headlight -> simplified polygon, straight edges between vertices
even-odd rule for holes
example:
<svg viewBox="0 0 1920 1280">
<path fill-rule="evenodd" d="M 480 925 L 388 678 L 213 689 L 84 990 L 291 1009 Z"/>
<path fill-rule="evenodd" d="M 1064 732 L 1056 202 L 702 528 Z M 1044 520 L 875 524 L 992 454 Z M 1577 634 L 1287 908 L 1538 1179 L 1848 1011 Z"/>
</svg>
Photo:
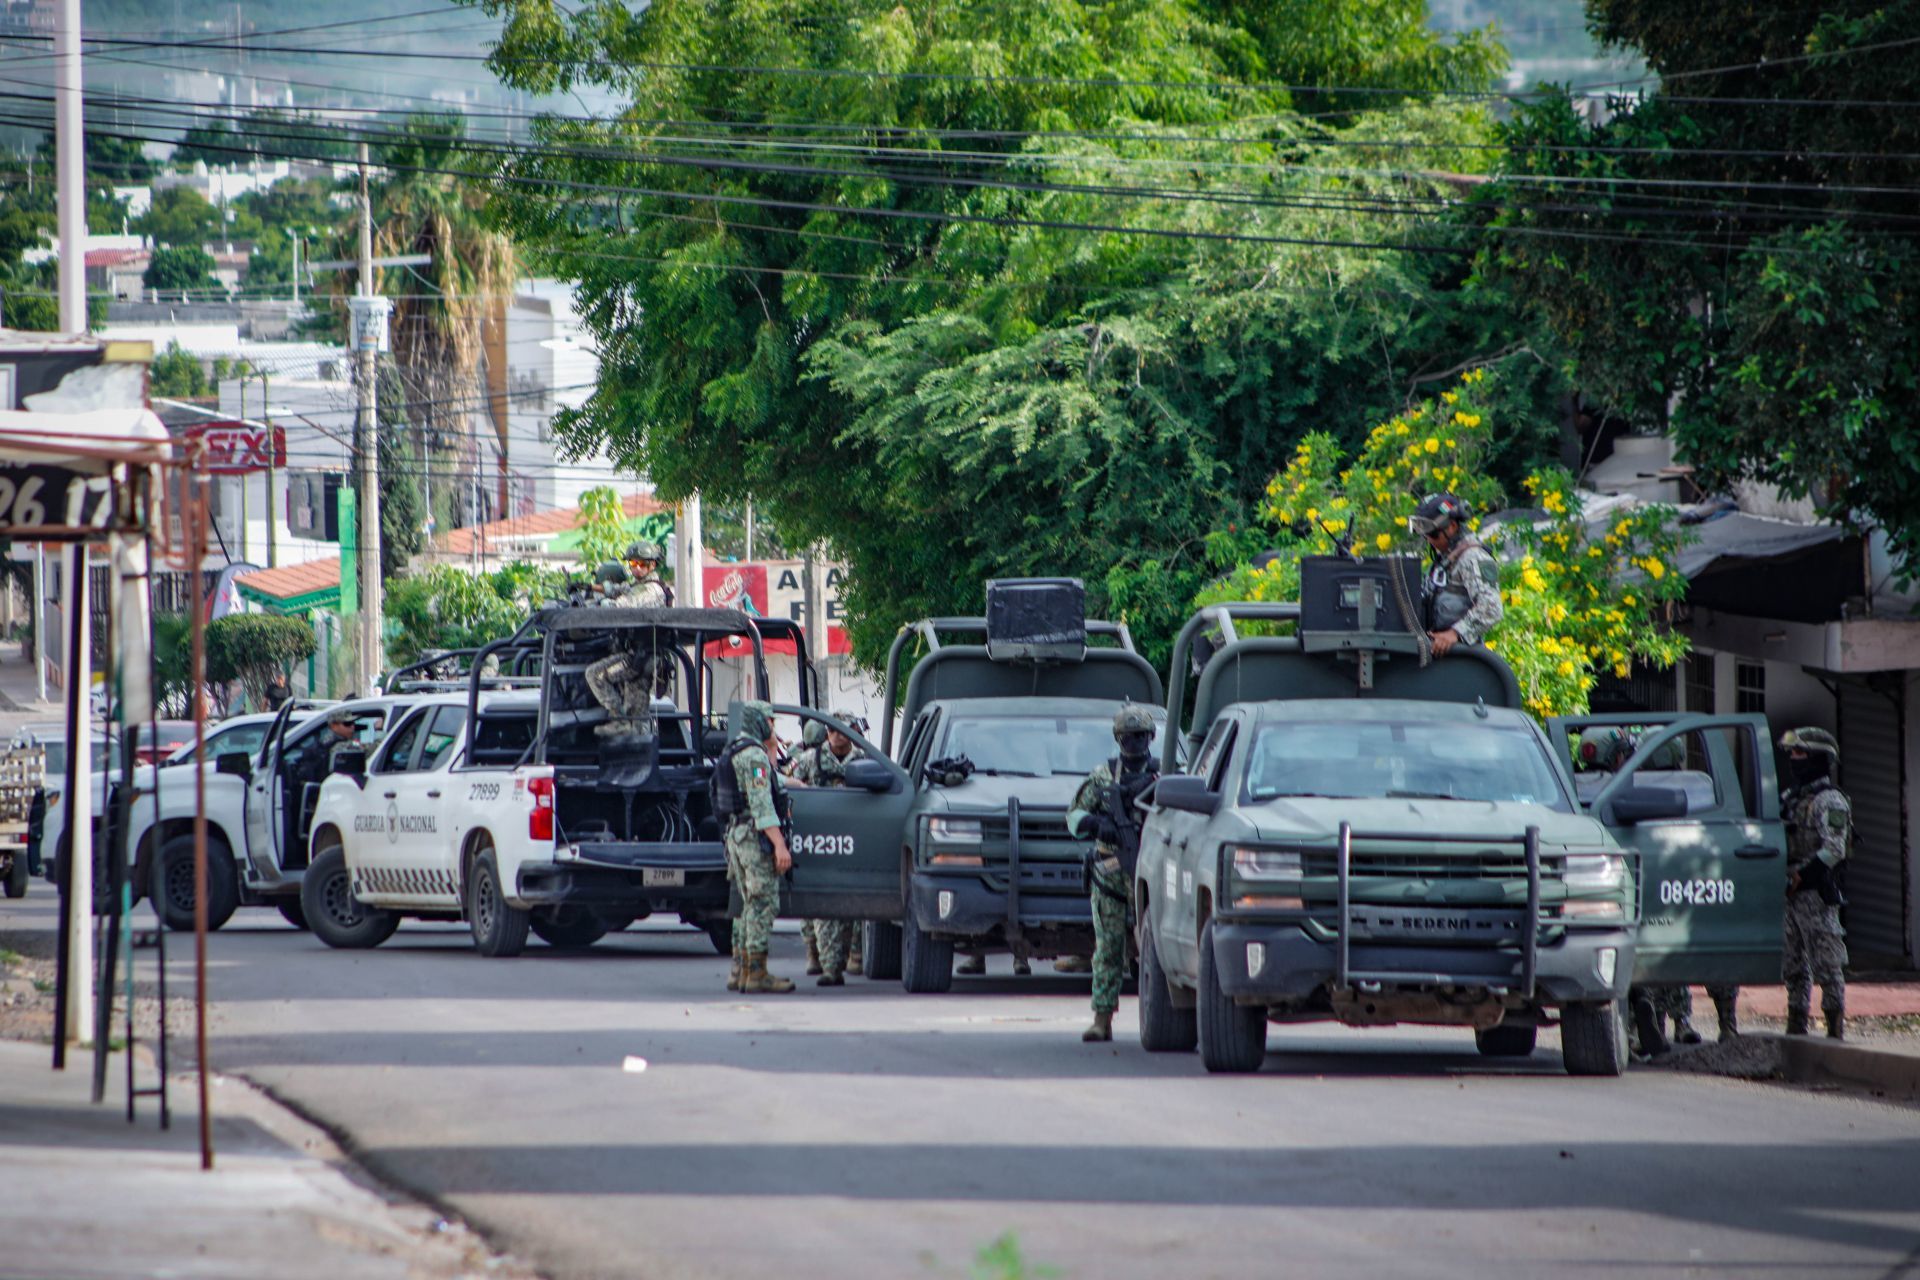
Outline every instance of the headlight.
<svg viewBox="0 0 1920 1280">
<path fill-rule="evenodd" d="M 1298 851 L 1283 851 L 1236 845 L 1232 850 L 1234 873 L 1240 877 L 1250 879 L 1299 879 L 1303 873 L 1302 856 Z"/>
<path fill-rule="evenodd" d="M 935 841 L 953 843 L 979 843 L 982 838 L 981 822 L 977 819 L 963 819 L 947 817 L 933 817 L 929 823 L 929 838 Z"/>
<path fill-rule="evenodd" d="M 1616 855 L 1584 854 L 1568 856 L 1565 861 L 1564 882 L 1569 888 L 1590 889 L 1604 889 L 1617 887 L 1623 883 L 1626 875 L 1626 863 L 1624 858 Z"/>
<path fill-rule="evenodd" d="M 1570 900 L 1562 904 L 1560 916 L 1564 919 L 1607 920 L 1624 920 L 1624 909 L 1620 901 L 1609 899 Z"/>
</svg>

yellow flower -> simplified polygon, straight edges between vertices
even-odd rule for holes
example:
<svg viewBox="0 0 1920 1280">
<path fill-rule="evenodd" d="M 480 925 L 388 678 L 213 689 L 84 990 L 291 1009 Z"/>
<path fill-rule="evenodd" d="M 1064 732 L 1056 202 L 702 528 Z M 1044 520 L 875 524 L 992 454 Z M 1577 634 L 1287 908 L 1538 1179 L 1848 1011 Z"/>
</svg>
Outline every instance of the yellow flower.
<svg viewBox="0 0 1920 1280">
<path fill-rule="evenodd" d="M 1424 448 L 1426 453 L 1431 455 L 1437 453 L 1440 447 L 1439 441 L 1436 437 L 1428 436 L 1424 442 Z"/>
<path fill-rule="evenodd" d="M 1558 674 L 1564 677 L 1570 677 L 1574 675 L 1576 669 L 1574 663 L 1570 660 L 1563 659 L 1557 668 Z"/>
<path fill-rule="evenodd" d="M 1656 581 L 1663 579 L 1667 571 L 1666 567 L 1662 561 L 1654 557 L 1647 557 L 1642 563 L 1649 575 Z"/>
<path fill-rule="evenodd" d="M 1627 663 L 1622 662 L 1615 664 L 1613 670 L 1615 675 L 1620 678 L 1626 678 L 1630 672 Z"/>
<path fill-rule="evenodd" d="M 1637 597 L 1630 593 L 1622 596 L 1622 603 L 1629 607 L 1633 607 L 1637 605 Z"/>
<path fill-rule="evenodd" d="M 1523 570 L 1522 578 L 1525 585 L 1528 589 L 1538 592 L 1545 591 L 1546 583 L 1544 577 L 1535 569 L 1529 567 Z"/>
<path fill-rule="evenodd" d="M 1445 403 L 1451 405 L 1457 403 L 1458 399 L 1457 393 L 1449 391 L 1442 393 L 1442 398 Z"/>
<path fill-rule="evenodd" d="M 1386 533 L 1381 533 L 1376 536 L 1375 541 L 1378 549 L 1384 552 L 1390 549 L 1392 545 L 1392 540 L 1390 535 Z"/>
<path fill-rule="evenodd" d="M 1557 491 L 1550 491 L 1542 496 L 1542 505 L 1550 514 L 1564 514 L 1567 509 L 1563 495 Z"/>
<path fill-rule="evenodd" d="M 1305 519 L 1309 522 L 1317 521 L 1319 514 L 1317 507 L 1308 507 L 1305 512 Z"/>
</svg>

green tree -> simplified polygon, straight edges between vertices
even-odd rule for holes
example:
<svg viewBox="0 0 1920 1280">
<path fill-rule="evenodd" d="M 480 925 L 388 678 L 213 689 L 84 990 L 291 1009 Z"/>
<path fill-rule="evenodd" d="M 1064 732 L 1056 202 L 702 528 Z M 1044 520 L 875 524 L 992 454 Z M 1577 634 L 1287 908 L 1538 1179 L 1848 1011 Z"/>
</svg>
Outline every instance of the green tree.
<svg viewBox="0 0 1920 1280">
<path fill-rule="evenodd" d="M 1244 520 L 1296 439 L 1318 425 L 1373 421 L 1461 360 L 1509 358 L 1520 368 L 1501 384 L 1540 424 L 1559 385 L 1551 359 L 1520 351 L 1510 316 L 1490 290 L 1466 306 L 1450 233 L 1428 211 L 1452 192 L 1436 179 L 1376 175 L 1417 140 L 1434 168 L 1474 169 L 1490 125 L 1474 104 L 1397 104 L 1328 120 L 1301 114 L 1273 80 L 1365 73 L 1389 91 L 1485 86 L 1488 59 L 1423 33 L 1419 0 L 1344 0 L 1305 56 L 1250 7 L 1139 0 L 1093 7 L 1015 0 L 831 0 L 798 25 L 753 4 L 663 0 L 638 15 L 564 17 L 537 0 L 494 0 L 507 20 L 495 70 L 526 90 L 598 84 L 632 103 L 612 122 L 542 121 L 538 136 L 570 153 L 529 150 L 506 162 L 493 209 L 521 243 L 573 280 L 602 359 L 596 393 L 558 425 L 577 447 L 605 441 L 674 498 L 698 487 L 719 507 L 754 499 L 789 547 L 824 541 L 852 567 L 848 601 L 856 652 L 874 662 L 905 618 L 977 610 L 985 576 L 1070 571 L 1089 579 L 1092 608 L 1127 615 L 1157 655 L 1206 575 L 1205 535 Z M 1493 463 L 1522 471 L 1553 433 L 1529 428 Z M 550 182 L 627 192 L 614 201 L 553 200 Z M 1393 26 L 1396 53 L 1372 51 L 1374 22 Z M 819 69 L 820 75 L 739 74 L 742 65 Z M 1407 254 L 1335 242 L 1419 244 Z"/>
<path fill-rule="evenodd" d="M 90 177 L 96 175 L 113 183 L 127 184 L 146 180 L 154 174 L 157 166 L 144 155 L 144 143 L 137 140 L 110 136 L 90 130 L 83 135 L 84 163 Z M 56 160 L 53 135 L 47 134 L 38 148 L 38 157 L 51 176 Z"/>
<path fill-rule="evenodd" d="M 156 355 L 149 368 L 150 391 L 153 396 L 188 398 L 209 394 L 210 386 L 205 369 L 199 358 L 183 350 L 177 340 L 170 342 L 165 350 Z"/>
<path fill-rule="evenodd" d="M 475 647 L 512 634 L 535 607 L 559 593 L 562 575 L 517 561 L 486 575 L 472 575 L 453 565 L 435 564 L 390 583 L 385 602 L 386 615 L 397 625 L 397 634 L 388 644 L 388 656 L 395 665 L 404 665 L 435 651 Z"/>
<path fill-rule="evenodd" d="M 133 222 L 133 229 L 163 245 L 198 248 L 205 243 L 219 239 L 225 232 L 225 224 L 220 211 L 195 191 L 187 187 L 174 187 L 155 192 L 149 210 Z"/>
<path fill-rule="evenodd" d="M 1899 552 L 1920 551 L 1920 366 L 1913 339 L 1920 321 L 1920 236 L 1911 215 L 1912 153 L 1920 149 L 1920 115 L 1873 106 L 1920 95 L 1920 62 L 1884 48 L 1920 38 L 1920 3 L 1904 0 L 1882 5 L 1670 6 L 1643 0 L 1588 0 L 1589 23 L 1600 39 L 1639 51 L 1668 85 L 1615 105 L 1597 124 L 1562 95 L 1520 110 L 1505 128 L 1505 176 L 1484 190 L 1485 218 L 1493 227 L 1479 258 L 1480 278 L 1518 297 L 1537 326 L 1555 335 L 1584 394 L 1637 428 L 1669 431 L 1707 486 L 1748 479 L 1772 483 L 1835 517 L 1885 528 Z"/>
<path fill-rule="evenodd" d="M 404 572 L 413 557 L 424 548 L 426 512 L 420 477 L 421 464 L 410 445 L 411 433 L 406 419 L 404 390 L 390 363 L 382 361 L 377 387 L 378 403 L 378 436 L 381 502 L 381 563 L 383 582 Z"/>
<path fill-rule="evenodd" d="M 312 657 L 318 646 L 312 625 L 303 618 L 268 614 L 233 613 L 211 621 L 205 631 L 206 672 L 209 680 L 217 682 L 240 681 L 250 707 L 261 708 L 267 706 L 267 691 L 275 676 L 290 676 L 290 664 Z"/>
<path fill-rule="evenodd" d="M 143 287 L 169 293 L 214 288 L 218 283 L 213 274 L 215 261 L 202 249 L 192 244 L 156 249 L 142 278 Z"/>
<path fill-rule="evenodd" d="M 581 516 L 579 551 L 582 568 L 590 573 L 603 562 L 624 560 L 624 551 L 633 539 L 628 531 L 625 510 L 617 490 L 611 487 L 596 487 L 582 493 L 578 505 Z"/>
</svg>

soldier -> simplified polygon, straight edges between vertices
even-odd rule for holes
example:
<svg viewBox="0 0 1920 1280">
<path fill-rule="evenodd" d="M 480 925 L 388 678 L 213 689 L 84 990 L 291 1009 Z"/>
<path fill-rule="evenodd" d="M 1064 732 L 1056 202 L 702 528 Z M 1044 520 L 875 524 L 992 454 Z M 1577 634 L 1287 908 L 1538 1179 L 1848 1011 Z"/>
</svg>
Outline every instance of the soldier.
<svg viewBox="0 0 1920 1280">
<path fill-rule="evenodd" d="M 1498 567 L 1488 550 L 1465 529 L 1471 513 L 1465 502 L 1449 492 L 1426 496 L 1408 521 L 1410 531 L 1426 538 L 1435 558 L 1423 591 L 1423 605 L 1434 657 L 1443 657 L 1457 644 L 1479 644 L 1503 616 Z"/>
<path fill-rule="evenodd" d="M 334 739 L 327 750 L 327 769 L 331 772 L 339 755 L 345 751 L 362 749 L 358 737 L 359 725 L 354 711 L 341 708 L 330 713 L 326 722 Z"/>
<path fill-rule="evenodd" d="M 1095 944 L 1092 992 L 1093 1022 L 1081 1037 L 1086 1043 L 1112 1040 L 1112 1015 L 1117 1008 L 1124 972 L 1131 884 L 1138 853 L 1140 818 L 1132 802 L 1158 775 L 1151 751 L 1155 725 L 1146 707 L 1128 704 L 1117 712 L 1112 723 L 1119 755 L 1095 768 L 1077 791 L 1067 818 L 1068 831 L 1077 838 L 1094 840 L 1090 873 Z"/>
<path fill-rule="evenodd" d="M 743 906 L 734 923 L 734 958 L 727 989 L 750 993 L 787 993 L 796 989 L 791 981 L 770 975 L 767 968 L 770 935 L 778 910 L 779 878 L 791 870 L 792 860 L 784 831 L 787 805 L 786 791 L 772 762 L 777 749 L 771 705 L 762 701 L 748 701 L 741 705 L 741 730 L 716 763 L 712 799 L 715 816 L 723 823 L 729 878 L 739 889 Z"/>
<path fill-rule="evenodd" d="M 1787 1035 L 1807 1035 L 1812 981 L 1822 987 L 1822 1008 L 1829 1038 L 1845 1039 L 1845 967 L 1847 956 L 1839 911 L 1844 902 L 1838 875 L 1851 850 L 1851 812 L 1849 800 L 1832 779 L 1838 762 L 1838 742 L 1824 729 L 1804 726 L 1784 733 L 1778 743 L 1786 752 L 1794 786 L 1782 797 L 1789 847 L 1782 971 L 1788 999 Z"/>
<path fill-rule="evenodd" d="M 826 735 L 825 723 L 817 720 L 807 720 L 802 727 L 802 747 L 790 755 L 785 771 L 788 777 L 797 777 L 803 761 L 824 744 Z M 806 950 L 805 976 L 818 977 L 823 974 L 814 920 L 810 918 L 802 921 L 801 934 Z"/>
<path fill-rule="evenodd" d="M 639 631 L 618 630 L 613 633 L 613 651 L 589 665 L 584 678 L 596 701 L 609 712 L 609 719 L 595 728 L 596 736 L 629 741 L 651 736 L 654 723 L 652 701 L 659 663 L 654 654 L 635 651 L 642 638 Z M 643 559 L 638 561 L 649 573 L 634 581 L 626 568 L 615 562 L 604 563 L 596 573 L 596 586 L 608 605 L 627 608 L 664 607 L 668 599 L 665 587 L 652 572 L 656 565 Z M 660 555 L 656 544 L 637 543 L 627 549 L 630 558 L 646 554 Z"/>
<path fill-rule="evenodd" d="M 803 743 L 818 725 L 820 740 L 797 754 L 790 774 L 799 786 L 844 787 L 846 767 L 864 754 L 846 734 L 819 721 L 809 721 L 803 731 Z M 846 972 L 857 972 L 850 964 L 852 937 L 858 932 L 854 922 L 839 920 L 808 920 L 803 925 L 803 935 L 811 931 L 809 942 L 809 974 L 818 974 L 817 986 L 842 986 Z M 843 723 L 860 724 L 859 718 L 836 712 Z"/>
<path fill-rule="evenodd" d="M 673 602 L 672 592 L 659 577 L 660 566 L 665 560 L 664 549 L 657 543 L 647 539 L 630 544 L 624 557 L 633 581 L 632 594 L 639 598 L 634 602 L 640 607 L 670 607 Z"/>
</svg>

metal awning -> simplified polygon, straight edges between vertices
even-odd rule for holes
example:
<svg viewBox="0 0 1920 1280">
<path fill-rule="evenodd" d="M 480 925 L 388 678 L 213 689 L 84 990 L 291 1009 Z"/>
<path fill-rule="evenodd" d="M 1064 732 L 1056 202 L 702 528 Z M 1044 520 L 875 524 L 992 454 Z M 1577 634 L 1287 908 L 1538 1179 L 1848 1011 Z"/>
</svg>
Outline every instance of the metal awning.
<svg viewBox="0 0 1920 1280">
<path fill-rule="evenodd" d="M 1851 536 L 1845 528 L 1832 524 L 1798 524 L 1734 511 L 1686 528 L 1698 539 L 1678 550 L 1676 568 L 1693 580 L 1712 569 L 1736 568 L 1734 562 L 1776 560 L 1797 555 L 1826 544 L 1839 542 Z"/>
</svg>

